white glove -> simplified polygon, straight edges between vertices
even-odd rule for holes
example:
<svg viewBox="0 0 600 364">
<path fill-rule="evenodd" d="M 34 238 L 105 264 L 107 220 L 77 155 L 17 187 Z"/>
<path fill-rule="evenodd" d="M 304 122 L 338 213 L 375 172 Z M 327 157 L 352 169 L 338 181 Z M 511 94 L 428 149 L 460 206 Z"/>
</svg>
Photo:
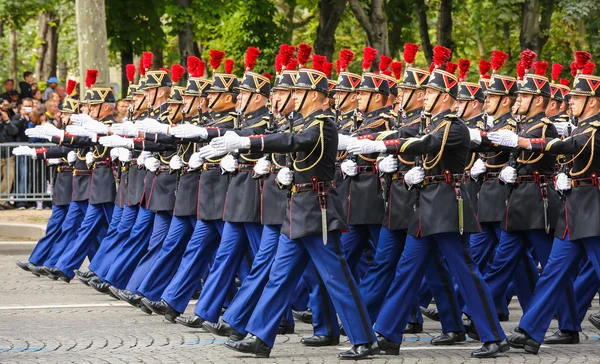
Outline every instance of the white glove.
<svg viewBox="0 0 600 364">
<path fill-rule="evenodd" d="M 200 168 L 204 162 L 203 158 L 200 155 L 200 153 L 193 153 L 190 158 L 188 163 L 189 167 L 189 168 L 194 169 Z"/>
<path fill-rule="evenodd" d="M 367 139 L 356 139 L 349 142 L 347 149 L 348 153 L 361 154 L 382 153 L 386 152 L 386 147 L 383 141 L 374 141 Z"/>
<path fill-rule="evenodd" d="M 356 162 L 353 161 L 348 159 L 341 163 L 340 167 L 342 172 L 344 176 L 348 176 L 352 177 L 357 175 L 358 173 L 358 168 Z"/>
<path fill-rule="evenodd" d="M 509 130 L 499 130 L 501 131 L 492 132 L 488 133 L 488 137 L 493 144 L 497 144 L 503 146 L 510 147 L 514 148 L 518 146 L 518 136 L 513 131 Z"/>
<path fill-rule="evenodd" d="M 87 166 L 91 166 L 95 161 L 95 159 L 92 152 L 87 152 L 85 157 Z"/>
<path fill-rule="evenodd" d="M 110 151 L 110 156 L 112 161 L 119 159 L 119 155 L 121 150 L 121 148 L 112 148 Z"/>
<path fill-rule="evenodd" d="M 208 145 L 199 149 L 198 153 L 200 157 L 204 159 L 209 158 L 214 158 L 218 156 L 222 155 L 225 153 L 220 153 L 210 145 Z"/>
<path fill-rule="evenodd" d="M 104 135 L 108 134 L 109 128 L 109 126 L 104 124 L 101 122 L 92 120 L 91 122 L 87 122 L 83 124 L 83 127 L 87 130 L 93 133 L 98 134 Z"/>
<path fill-rule="evenodd" d="M 71 125 L 80 126 L 82 126 L 87 123 L 92 123 L 96 121 L 89 116 L 90 115 L 84 114 L 73 114 L 70 116 L 71 124 Z"/>
<path fill-rule="evenodd" d="M 19 146 L 15 148 L 14 148 L 12 152 L 13 155 L 18 156 L 23 156 L 36 157 L 36 150 L 33 148 L 26 146 Z"/>
<path fill-rule="evenodd" d="M 479 176 L 487 171 L 487 167 L 485 166 L 485 162 L 480 158 L 475 161 L 470 171 L 470 176 L 476 181 Z"/>
<path fill-rule="evenodd" d="M 147 169 L 152 172 L 153 172 L 157 171 L 160 165 L 160 161 L 154 157 L 148 157 L 147 159 L 146 157 L 144 164 L 146 168 Z"/>
<path fill-rule="evenodd" d="M 290 185 L 293 181 L 293 173 L 289 168 L 285 167 L 278 172 L 277 177 L 278 178 L 276 178 L 279 184 L 286 186 Z"/>
<path fill-rule="evenodd" d="M 59 158 L 50 158 L 48 159 L 47 160 L 47 165 L 57 165 L 61 163 L 61 159 Z"/>
<path fill-rule="evenodd" d="M 397 171 L 398 169 L 399 162 L 397 157 L 392 155 L 389 155 L 379 161 L 378 167 L 380 172 L 387 173 L 393 173 Z"/>
<path fill-rule="evenodd" d="M 570 136 L 569 133 L 569 129 L 571 126 L 570 122 L 554 122 L 553 124 L 555 127 L 560 137 L 561 136 L 566 137 Z"/>
<path fill-rule="evenodd" d="M 148 127 L 152 126 L 150 125 L 156 125 L 161 123 L 156 120 L 151 118 L 145 118 L 147 119 L 140 120 L 135 123 L 135 127 L 140 131 L 145 132 L 147 132 Z"/>
<path fill-rule="evenodd" d="M 181 159 L 178 155 L 176 155 L 171 158 L 169 165 L 171 170 L 178 170 L 182 168 L 183 168 L 184 165 L 182 160 Z"/>
<path fill-rule="evenodd" d="M 468 128 L 469 130 L 471 142 L 472 142 L 478 145 L 481 144 L 482 139 L 481 138 L 481 133 L 479 129 L 473 128 Z"/>
<path fill-rule="evenodd" d="M 131 161 L 132 153 L 129 149 L 123 148 L 119 148 L 119 154 L 118 159 L 123 163 Z"/>
<path fill-rule="evenodd" d="M 571 183 L 572 181 L 567 174 L 563 173 L 559 173 L 556 178 L 555 186 L 556 190 L 561 191 L 565 191 L 571 189 Z"/>
<path fill-rule="evenodd" d="M 113 134 L 125 136 L 136 137 L 138 136 L 139 132 L 138 130 L 132 122 L 128 121 L 125 122 L 112 125 L 110 129 Z"/>
<path fill-rule="evenodd" d="M 196 138 L 200 137 L 202 139 L 208 139 L 208 133 L 206 129 L 207 128 L 195 126 L 190 124 L 183 124 L 172 127 L 170 131 L 170 134 L 178 138 Z"/>
<path fill-rule="evenodd" d="M 263 157 L 258 160 L 253 169 L 255 174 L 260 175 L 264 175 L 269 174 L 271 166 L 271 162 L 265 157 Z"/>
<path fill-rule="evenodd" d="M 82 136 L 90 138 L 93 142 L 97 142 L 97 134 L 88 130 L 81 126 L 73 125 L 69 125 L 66 127 L 66 131 L 71 134 L 74 135 L 78 136 Z"/>
<path fill-rule="evenodd" d="M 238 149 L 250 149 L 250 139 L 247 137 L 241 137 L 236 133 L 232 131 L 227 131 L 223 137 L 219 137 L 214 139 L 210 142 L 210 146 L 211 146 L 215 149 L 222 154 L 224 154 L 228 152 L 232 152 Z"/>
<path fill-rule="evenodd" d="M 146 129 L 146 133 L 150 133 L 168 135 L 169 133 L 169 125 L 167 124 L 157 123 L 159 124 L 152 124 L 147 126 Z"/>
<path fill-rule="evenodd" d="M 345 151 L 347 148 L 349 143 L 356 140 L 356 138 L 343 134 L 338 134 L 338 145 L 337 150 L 340 151 Z"/>
<path fill-rule="evenodd" d="M 121 137 L 117 135 L 113 135 L 109 136 L 99 137 L 99 143 L 104 146 L 107 147 L 121 147 L 129 149 L 133 149 L 134 147 L 133 139 L 128 139 Z"/>
<path fill-rule="evenodd" d="M 220 165 L 221 169 L 224 173 L 228 172 L 232 172 L 236 170 L 238 166 L 238 162 L 236 158 L 235 158 L 231 155 L 227 155 L 221 160 Z"/>
<path fill-rule="evenodd" d="M 36 128 L 32 128 L 25 130 L 25 133 L 28 137 L 33 138 L 39 138 L 46 139 L 51 141 L 52 140 L 52 136 L 46 135 L 46 134 L 42 132 L 41 128 L 38 126 L 34 127 Z"/>
<path fill-rule="evenodd" d="M 72 164 L 76 162 L 77 158 L 77 155 L 75 151 L 70 151 L 67 155 L 67 159 L 68 163 Z"/>
<path fill-rule="evenodd" d="M 64 131 L 55 127 L 55 126 L 49 123 L 48 123 L 35 127 L 37 128 L 39 127 L 41 132 L 45 135 L 47 136 L 64 138 Z"/>
<path fill-rule="evenodd" d="M 425 170 L 421 167 L 414 167 L 408 171 L 404 176 L 404 180 L 406 184 L 410 187 L 419 184 L 424 180 L 425 174 Z"/>
<path fill-rule="evenodd" d="M 144 167 L 145 163 L 145 160 L 151 156 L 151 152 L 146 151 L 142 151 L 138 157 L 137 160 L 137 164 L 142 167 Z"/>
<path fill-rule="evenodd" d="M 509 184 L 513 184 L 516 182 L 517 174 L 516 169 L 512 167 L 508 166 L 505 166 L 501 171 L 499 177 L 499 179 L 505 183 Z"/>
</svg>

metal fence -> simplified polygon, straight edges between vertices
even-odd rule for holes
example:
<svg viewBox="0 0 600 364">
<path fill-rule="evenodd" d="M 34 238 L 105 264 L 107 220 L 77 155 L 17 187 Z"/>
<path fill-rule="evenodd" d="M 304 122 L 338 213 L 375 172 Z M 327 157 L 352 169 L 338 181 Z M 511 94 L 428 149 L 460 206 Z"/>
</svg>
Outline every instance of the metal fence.
<svg viewBox="0 0 600 364">
<path fill-rule="evenodd" d="M 45 160 L 34 159 L 28 156 L 16 156 L 12 155 L 12 150 L 18 146 L 25 145 L 33 148 L 50 147 L 56 146 L 55 144 L 43 143 L 2 143 L 0 146 L 0 203 L 4 203 L 8 201 L 22 202 L 35 201 L 52 201 L 52 195 L 51 188 L 53 181 L 53 172 L 55 167 L 47 165 Z"/>
</svg>

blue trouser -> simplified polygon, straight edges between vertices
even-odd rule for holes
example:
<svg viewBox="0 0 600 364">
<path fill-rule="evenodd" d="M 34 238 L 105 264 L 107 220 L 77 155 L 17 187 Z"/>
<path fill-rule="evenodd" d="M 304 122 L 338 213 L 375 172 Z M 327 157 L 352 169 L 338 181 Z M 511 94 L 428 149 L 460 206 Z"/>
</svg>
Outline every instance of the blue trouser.
<svg viewBox="0 0 600 364">
<path fill-rule="evenodd" d="M 130 293 L 138 294 L 140 285 L 146 277 L 150 269 L 154 263 L 159 257 L 162 245 L 167 235 L 172 218 L 172 211 L 156 211 L 154 217 L 154 222 L 152 231 L 146 251 L 136 267 L 127 284 L 126 288 Z"/>
<path fill-rule="evenodd" d="M 179 266 L 175 275 L 164 291 L 161 297 L 174 309 L 179 313 L 183 313 L 195 291 L 200 288 L 200 282 L 203 275 L 212 260 L 221 240 L 224 223 L 222 220 L 197 220 L 193 233 L 187 245 Z"/>
<path fill-rule="evenodd" d="M 114 207 L 111 218 L 106 235 L 100 244 L 99 248 L 94 257 L 91 261 L 88 267 L 89 271 L 95 272 L 101 264 L 107 260 L 111 263 L 114 256 L 110 256 L 106 257 L 106 254 L 112 250 L 115 240 L 118 235 L 118 228 L 123 212 L 123 208 L 119 207 L 118 205 L 114 205 Z"/>
<path fill-rule="evenodd" d="M 503 232 L 491 267 L 484 278 L 498 306 L 505 298 L 505 293 L 511 280 L 515 277 L 526 284 L 514 284 L 523 311 L 526 311 L 537 281 L 537 267 L 529 256 L 527 250 L 532 245 L 543 268 L 546 264 L 552 247 L 552 236 L 541 230 L 530 230 L 519 232 Z M 559 328 L 563 330 L 581 330 L 578 319 L 575 294 L 571 283 L 566 289 L 563 304 L 558 306 Z M 515 272 L 518 268 L 525 269 L 524 273 Z"/>
<path fill-rule="evenodd" d="M 104 239 L 101 245 L 101 249 L 96 253 L 96 256 L 88 268 L 96 274 L 101 280 L 105 280 L 105 277 L 115 263 L 124 257 L 120 257 L 123 246 L 129 237 L 135 224 L 138 213 L 139 205 L 133 206 L 125 206 L 122 210 L 118 225 L 116 229 L 116 233 L 110 234 Z M 98 254 L 100 254 L 100 250 L 105 250 L 104 251 L 102 260 L 98 259 Z"/>
<path fill-rule="evenodd" d="M 223 316 L 223 320 L 232 326 L 234 330 L 243 335 L 247 334 L 246 327 L 248 321 L 268 281 L 270 271 L 277 249 L 277 244 L 279 240 L 281 225 L 264 225 L 259 249 L 252 264 L 252 268 L 250 273 L 243 282 L 239 290 Z M 288 309 L 282 321 L 281 325 L 286 326 L 294 326 L 294 320 L 290 309 Z"/>
<path fill-rule="evenodd" d="M 303 274 L 302 279 L 308 289 L 309 299 L 309 305 L 313 313 L 312 318 L 312 322 L 314 335 L 321 336 L 339 336 L 340 332 L 335 307 L 325 285 L 312 260 L 309 261 Z"/>
<path fill-rule="evenodd" d="M 337 231 L 328 233 L 328 242 L 325 246 L 320 234 L 312 235 L 292 240 L 283 235 L 280 236 L 276 256 L 269 276 L 269 280 L 251 317 L 246 328 L 248 332 L 254 334 L 269 346 L 273 347 L 280 319 L 285 313 L 298 282 L 311 259 L 323 281 L 333 301 L 336 310 L 352 344 L 360 344 L 372 342 L 376 340 L 366 308 L 359 294 L 357 285 L 343 256 L 340 240 L 340 235 Z"/>
<path fill-rule="evenodd" d="M 52 245 L 52 249 L 42 264 L 44 266 L 51 267 L 55 267 L 60 257 L 68 245 L 76 238 L 77 230 L 84 218 L 88 203 L 87 201 L 76 202 L 72 201 L 69 206 L 61 228 L 61 232 L 56 240 Z"/>
<path fill-rule="evenodd" d="M 106 228 L 112 216 L 114 205 L 111 201 L 110 203 L 92 204 L 88 204 L 85 216 L 78 230 L 76 239 L 69 244 L 55 266 L 70 278 L 74 278 L 74 270 L 80 268 L 87 254 L 91 261 L 97 249 L 97 242 L 101 241 L 106 233 Z"/>
<path fill-rule="evenodd" d="M 145 278 L 138 289 L 139 293 L 152 301 L 158 301 L 171 280 L 176 273 L 189 240 L 193 232 L 197 220 L 195 216 L 174 216 L 172 220 L 166 237 L 155 261 L 149 269 Z"/>
<path fill-rule="evenodd" d="M 574 286 L 578 309 L 579 318 L 579 322 L 583 321 L 593 299 L 600 288 L 600 280 L 590 259 L 588 259 L 580 271 L 575 281 Z"/>
<path fill-rule="evenodd" d="M 348 264 L 351 268 L 356 281 L 359 283 L 365 270 L 360 268 L 361 262 L 368 262 L 368 259 L 364 259 L 364 251 L 376 251 L 378 241 L 381 228 L 382 225 L 368 224 L 366 225 L 350 225 L 348 228 L 348 232 L 343 233 L 341 236 L 341 242 L 345 257 Z"/>
<path fill-rule="evenodd" d="M 383 303 L 374 330 L 393 342 L 402 343 L 403 330 L 415 302 L 422 279 L 438 251 L 446 260 L 451 273 L 457 282 L 465 300 L 472 310 L 472 317 L 482 341 L 486 342 L 504 340 L 505 336 L 502 328 L 499 323 L 491 294 L 469 253 L 469 243 L 465 237 L 457 233 L 443 233 L 419 238 L 408 235 L 406 240 L 405 247 L 396 270 L 396 274 Z"/>
<path fill-rule="evenodd" d="M 242 265 L 242 261 L 247 254 L 248 250 L 252 250 L 253 256 L 259 249 L 263 227 L 260 223 L 245 223 L 225 222 L 222 235 L 221 241 L 215 256 L 214 261 L 195 309 L 194 313 L 209 322 L 217 322 L 222 308 L 228 293 L 223 287 L 230 285 L 235 279 L 235 274 Z M 240 272 L 240 280 L 243 282 L 247 275 Z"/>
<path fill-rule="evenodd" d="M 54 244 L 57 243 L 61 233 L 61 228 L 69 210 L 69 205 L 64 205 L 60 206 L 52 205 L 52 212 L 47 224 L 45 234 L 37 243 L 29 258 L 29 263 L 36 265 L 42 265 L 52 250 Z"/>
<path fill-rule="evenodd" d="M 291 305 L 293 310 L 300 311 L 306 311 L 309 307 L 309 295 L 308 288 L 304 281 L 299 281 L 296 291 L 294 295 L 291 300 Z"/>
<path fill-rule="evenodd" d="M 532 299 L 520 322 L 519 327 L 529 334 L 536 342 L 541 343 L 554 315 L 560 305 L 564 304 L 565 292 L 572 284 L 572 280 L 575 275 L 582 258 L 587 254 L 598 276 L 600 276 L 600 237 L 593 237 L 570 241 L 567 235 L 566 239 L 554 238 L 550 256 L 537 283 Z"/>
<path fill-rule="evenodd" d="M 129 236 L 122 236 L 122 246 L 112 265 L 104 276 L 104 280 L 114 286 L 120 289 L 124 289 L 129 281 L 139 262 L 146 252 L 151 234 L 153 230 L 155 213 L 141 206 L 138 209 L 137 215 Z"/>
<path fill-rule="evenodd" d="M 30 184 L 27 180 L 30 175 L 28 172 L 28 164 L 29 156 L 16 156 L 17 174 L 17 178 L 15 186 L 15 191 L 19 196 L 17 197 L 25 197 L 29 192 L 30 188 Z M 22 202 L 17 202 L 16 206 L 20 207 L 26 204 Z M 32 184 L 35 182 L 31 180 Z"/>
</svg>

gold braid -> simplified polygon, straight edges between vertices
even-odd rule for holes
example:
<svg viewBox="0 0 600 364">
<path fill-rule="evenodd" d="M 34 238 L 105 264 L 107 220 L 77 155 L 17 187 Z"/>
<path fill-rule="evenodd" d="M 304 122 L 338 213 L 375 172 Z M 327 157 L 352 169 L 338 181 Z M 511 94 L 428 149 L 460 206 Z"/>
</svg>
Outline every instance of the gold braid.
<svg viewBox="0 0 600 364">
<path fill-rule="evenodd" d="M 594 158 L 595 144 L 593 141 L 595 140 L 595 134 L 597 130 L 596 128 L 587 128 L 582 134 L 590 132 L 591 133 L 590 137 L 581 150 L 572 159 L 568 161 L 563 163 L 558 162 L 561 166 L 570 164 L 577 159 L 584 151 L 591 142 L 590 153 L 590 157 L 586 166 L 582 170 L 578 172 L 574 172 L 572 167 L 568 173 L 573 177 L 579 176 L 586 172 L 590 167 Z"/>
<path fill-rule="evenodd" d="M 443 127 L 445 127 L 444 133 L 442 139 L 442 144 L 439 152 L 433 159 L 429 160 L 428 157 L 428 153 L 425 157 L 423 161 L 423 168 L 426 170 L 430 170 L 434 168 L 441 160 L 445 147 L 449 133 L 450 129 L 451 121 L 445 120 L 437 126 L 431 133 L 432 135 Z"/>
<path fill-rule="evenodd" d="M 301 160 L 296 159 L 293 164 L 294 166 L 294 170 L 300 172 L 304 172 L 309 170 L 315 167 L 321 160 L 324 154 L 325 147 L 324 144 L 324 131 L 323 133 L 324 126 L 324 122 L 319 120 L 319 126 L 320 134 L 316 144 L 312 151 L 307 155 L 307 157 Z M 301 163 L 307 160 L 315 151 L 319 145 L 321 145 L 320 154 L 317 160 L 313 164 L 306 168 L 299 168 L 297 163 Z M 314 123 L 313 122 L 307 129 L 311 127 Z"/>
</svg>

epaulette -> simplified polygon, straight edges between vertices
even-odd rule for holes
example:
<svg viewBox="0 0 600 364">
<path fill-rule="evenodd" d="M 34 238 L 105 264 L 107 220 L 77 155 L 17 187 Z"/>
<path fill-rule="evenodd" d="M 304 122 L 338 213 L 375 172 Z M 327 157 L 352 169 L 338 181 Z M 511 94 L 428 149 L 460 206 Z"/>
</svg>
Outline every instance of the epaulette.
<svg viewBox="0 0 600 364">
<path fill-rule="evenodd" d="M 484 125 L 483 121 L 479 121 L 476 123 L 476 127 L 482 130 L 484 130 L 485 129 L 485 125 Z"/>
<path fill-rule="evenodd" d="M 390 116 L 396 119 L 398 115 L 398 113 L 396 111 L 392 110 L 390 110 Z"/>
<path fill-rule="evenodd" d="M 457 119 L 458 117 L 458 116 L 454 114 L 448 114 L 444 116 L 446 117 L 444 118 Z"/>
<path fill-rule="evenodd" d="M 514 127 L 517 127 L 517 123 L 516 120 L 515 120 L 511 118 L 512 119 L 508 119 L 507 122 L 510 125 Z"/>
<path fill-rule="evenodd" d="M 569 121 L 569 116 L 565 114 L 561 114 L 556 117 L 555 122 L 557 121 L 560 122 L 565 122 Z"/>
<path fill-rule="evenodd" d="M 589 124 L 589 125 L 595 128 L 600 128 L 600 121 L 594 121 Z"/>
<path fill-rule="evenodd" d="M 315 118 L 320 119 L 327 119 L 334 118 L 333 116 L 325 114 L 324 112 L 323 114 L 322 114 L 315 116 Z"/>
<path fill-rule="evenodd" d="M 541 119 L 542 122 L 546 124 L 552 124 L 552 122 L 549 118 L 545 117 Z"/>
<path fill-rule="evenodd" d="M 218 120 L 213 122 L 212 125 L 218 125 L 226 123 L 235 120 L 237 115 L 235 114 L 232 115 L 231 112 L 230 114 Z"/>
</svg>

